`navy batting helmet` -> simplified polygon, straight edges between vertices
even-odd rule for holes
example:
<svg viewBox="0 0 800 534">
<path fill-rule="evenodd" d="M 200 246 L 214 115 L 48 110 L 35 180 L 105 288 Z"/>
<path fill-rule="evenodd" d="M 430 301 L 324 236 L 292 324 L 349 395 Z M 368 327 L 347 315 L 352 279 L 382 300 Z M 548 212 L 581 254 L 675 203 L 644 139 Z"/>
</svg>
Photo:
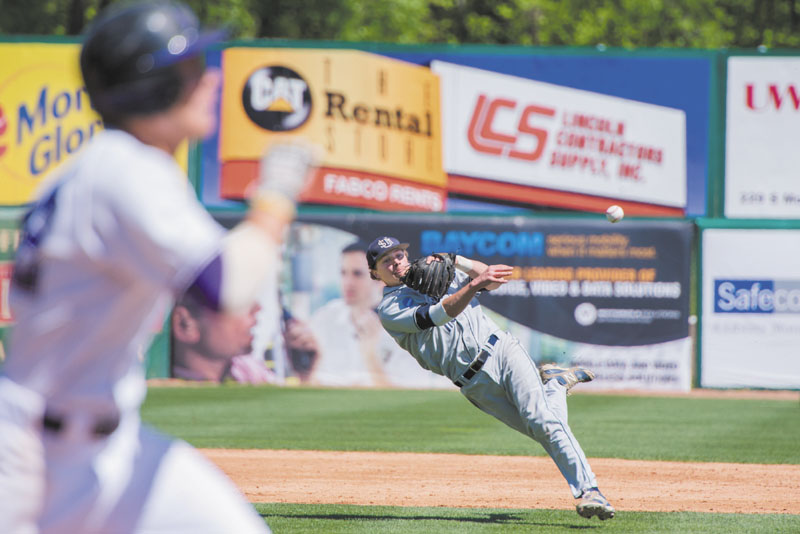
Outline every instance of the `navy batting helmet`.
<svg viewBox="0 0 800 534">
<path fill-rule="evenodd" d="M 128 116 L 149 114 L 165 110 L 172 106 L 187 89 L 195 85 L 205 70 L 204 50 L 211 44 L 219 42 L 224 38 L 224 31 L 202 33 L 196 16 L 189 8 L 180 3 L 164 0 L 113 5 L 98 16 L 88 29 L 80 55 L 80 65 L 86 88 L 93 106 L 106 122 L 113 123 Z"/>
</svg>

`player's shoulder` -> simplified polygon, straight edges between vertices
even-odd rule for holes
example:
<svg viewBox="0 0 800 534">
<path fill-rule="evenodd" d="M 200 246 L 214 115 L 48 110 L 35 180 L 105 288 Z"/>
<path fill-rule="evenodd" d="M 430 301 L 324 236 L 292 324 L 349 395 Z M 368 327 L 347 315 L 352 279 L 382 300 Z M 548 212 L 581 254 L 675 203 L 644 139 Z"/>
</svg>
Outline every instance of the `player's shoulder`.
<svg viewBox="0 0 800 534">
<path fill-rule="evenodd" d="M 404 285 L 385 289 L 383 298 L 378 308 L 379 313 L 383 312 L 387 313 L 391 311 L 398 312 L 396 311 L 411 308 L 426 303 L 426 297 L 420 293 Z"/>
<path fill-rule="evenodd" d="M 112 195 L 128 195 L 139 190 L 151 194 L 157 193 L 151 188 L 158 187 L 160 194 L 181 176 L 180 168 L 175 160 L 163 151 L 139 141 L 131 135 L 120 130 L 106 130 L 99 133 L 89 146 L 82 162 L 82 172 L 87 180 L 91 181 L 94 188 Z"/>
</svg>

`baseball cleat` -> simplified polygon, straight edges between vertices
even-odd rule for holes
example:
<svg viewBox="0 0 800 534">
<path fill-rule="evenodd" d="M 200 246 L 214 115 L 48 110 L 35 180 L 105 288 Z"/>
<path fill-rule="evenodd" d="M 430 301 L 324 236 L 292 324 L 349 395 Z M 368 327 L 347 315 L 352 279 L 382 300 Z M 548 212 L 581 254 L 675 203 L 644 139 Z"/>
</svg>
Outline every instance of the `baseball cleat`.
<svg viewBox="0 0 800 534">
<path fill-rule="evenodd" d="M 569 368 L 560 367 L 551 363 L 542 365 L 540 369 L 540 375 L 543 383 L 553 379 L 566 388 L 567 392 L 578 383 L 587 382 L 592 381 L 595 377 L 594 373 L 585 368 L 576 366 Z"/>
<path fill-rule="evenodd" d="M 598 488 L 592 488 L 587 490 L 582 494 L 576 507 L 577 513 L 582 517 L 589 519 L 596 516 L 601 520 L 612 519 L 615 515 L 615 510 L 605 497 L 600 492 Z"/>
</svg>

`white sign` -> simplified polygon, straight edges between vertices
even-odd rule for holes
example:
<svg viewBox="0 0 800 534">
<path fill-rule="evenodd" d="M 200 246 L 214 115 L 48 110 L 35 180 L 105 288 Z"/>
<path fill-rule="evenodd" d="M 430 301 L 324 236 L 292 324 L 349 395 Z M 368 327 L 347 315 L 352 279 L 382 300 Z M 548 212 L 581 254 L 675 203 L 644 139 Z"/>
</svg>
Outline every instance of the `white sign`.
<svg viewBox="0 0 800 534">
<path fill-rule="evenodd" d="M 729 388 L 750 387 L 777 389 L 800 389 L 800 230 L 737 230 L 709 229 L 702 233 L 702 251 L 701 386 Z"/>
<path fill-rule="evenodd" d="M 659 344 L 626 347 L 620 346 L 605 346 L 585 344 L 576 344 L 573 353 L 572 365 L 580 365 L 590 369 L 597 375 L 594 381 L 581 385 L 581 391 L 602 390 L 690 391 L 692 383 L 692 340 L 688 337 Z"/>
<path fill-rule="evenodd" d="M 732 57 L 728 59 L 727 91 L 725 190 L 725 216 L 732 218 L 800 218 L 800 151 L 797 146 L 800 135 L 800 57 Z"/>
<path fill-rule="evenodd" d="M 433 60 L 430 68 L 440 76 L 445 154 L 445 168 L 448 173 L 518 184 L 682 208 L 686 206 L 686 138 L 685 115 L 683 111 Z"/>
</svg>

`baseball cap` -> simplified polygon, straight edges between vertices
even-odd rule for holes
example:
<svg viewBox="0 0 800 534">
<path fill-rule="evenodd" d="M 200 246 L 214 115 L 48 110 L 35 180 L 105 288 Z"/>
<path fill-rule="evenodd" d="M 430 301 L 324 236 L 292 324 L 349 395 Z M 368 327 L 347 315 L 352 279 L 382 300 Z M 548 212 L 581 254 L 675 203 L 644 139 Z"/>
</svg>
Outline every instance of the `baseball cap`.
<svg viewBox="0 0 800 534">
<path fill-rule="evenodd" d="M 366 254 L 368 265 L 371 270 L 376 268 L 377 262 L 387 253 L 397 248 L 405 249 L 410 245 L 407 243 L 401 243 L 397 238 L 389 236 L 381 236 L 371 242 L 367 250 Z"/>
</svg>

